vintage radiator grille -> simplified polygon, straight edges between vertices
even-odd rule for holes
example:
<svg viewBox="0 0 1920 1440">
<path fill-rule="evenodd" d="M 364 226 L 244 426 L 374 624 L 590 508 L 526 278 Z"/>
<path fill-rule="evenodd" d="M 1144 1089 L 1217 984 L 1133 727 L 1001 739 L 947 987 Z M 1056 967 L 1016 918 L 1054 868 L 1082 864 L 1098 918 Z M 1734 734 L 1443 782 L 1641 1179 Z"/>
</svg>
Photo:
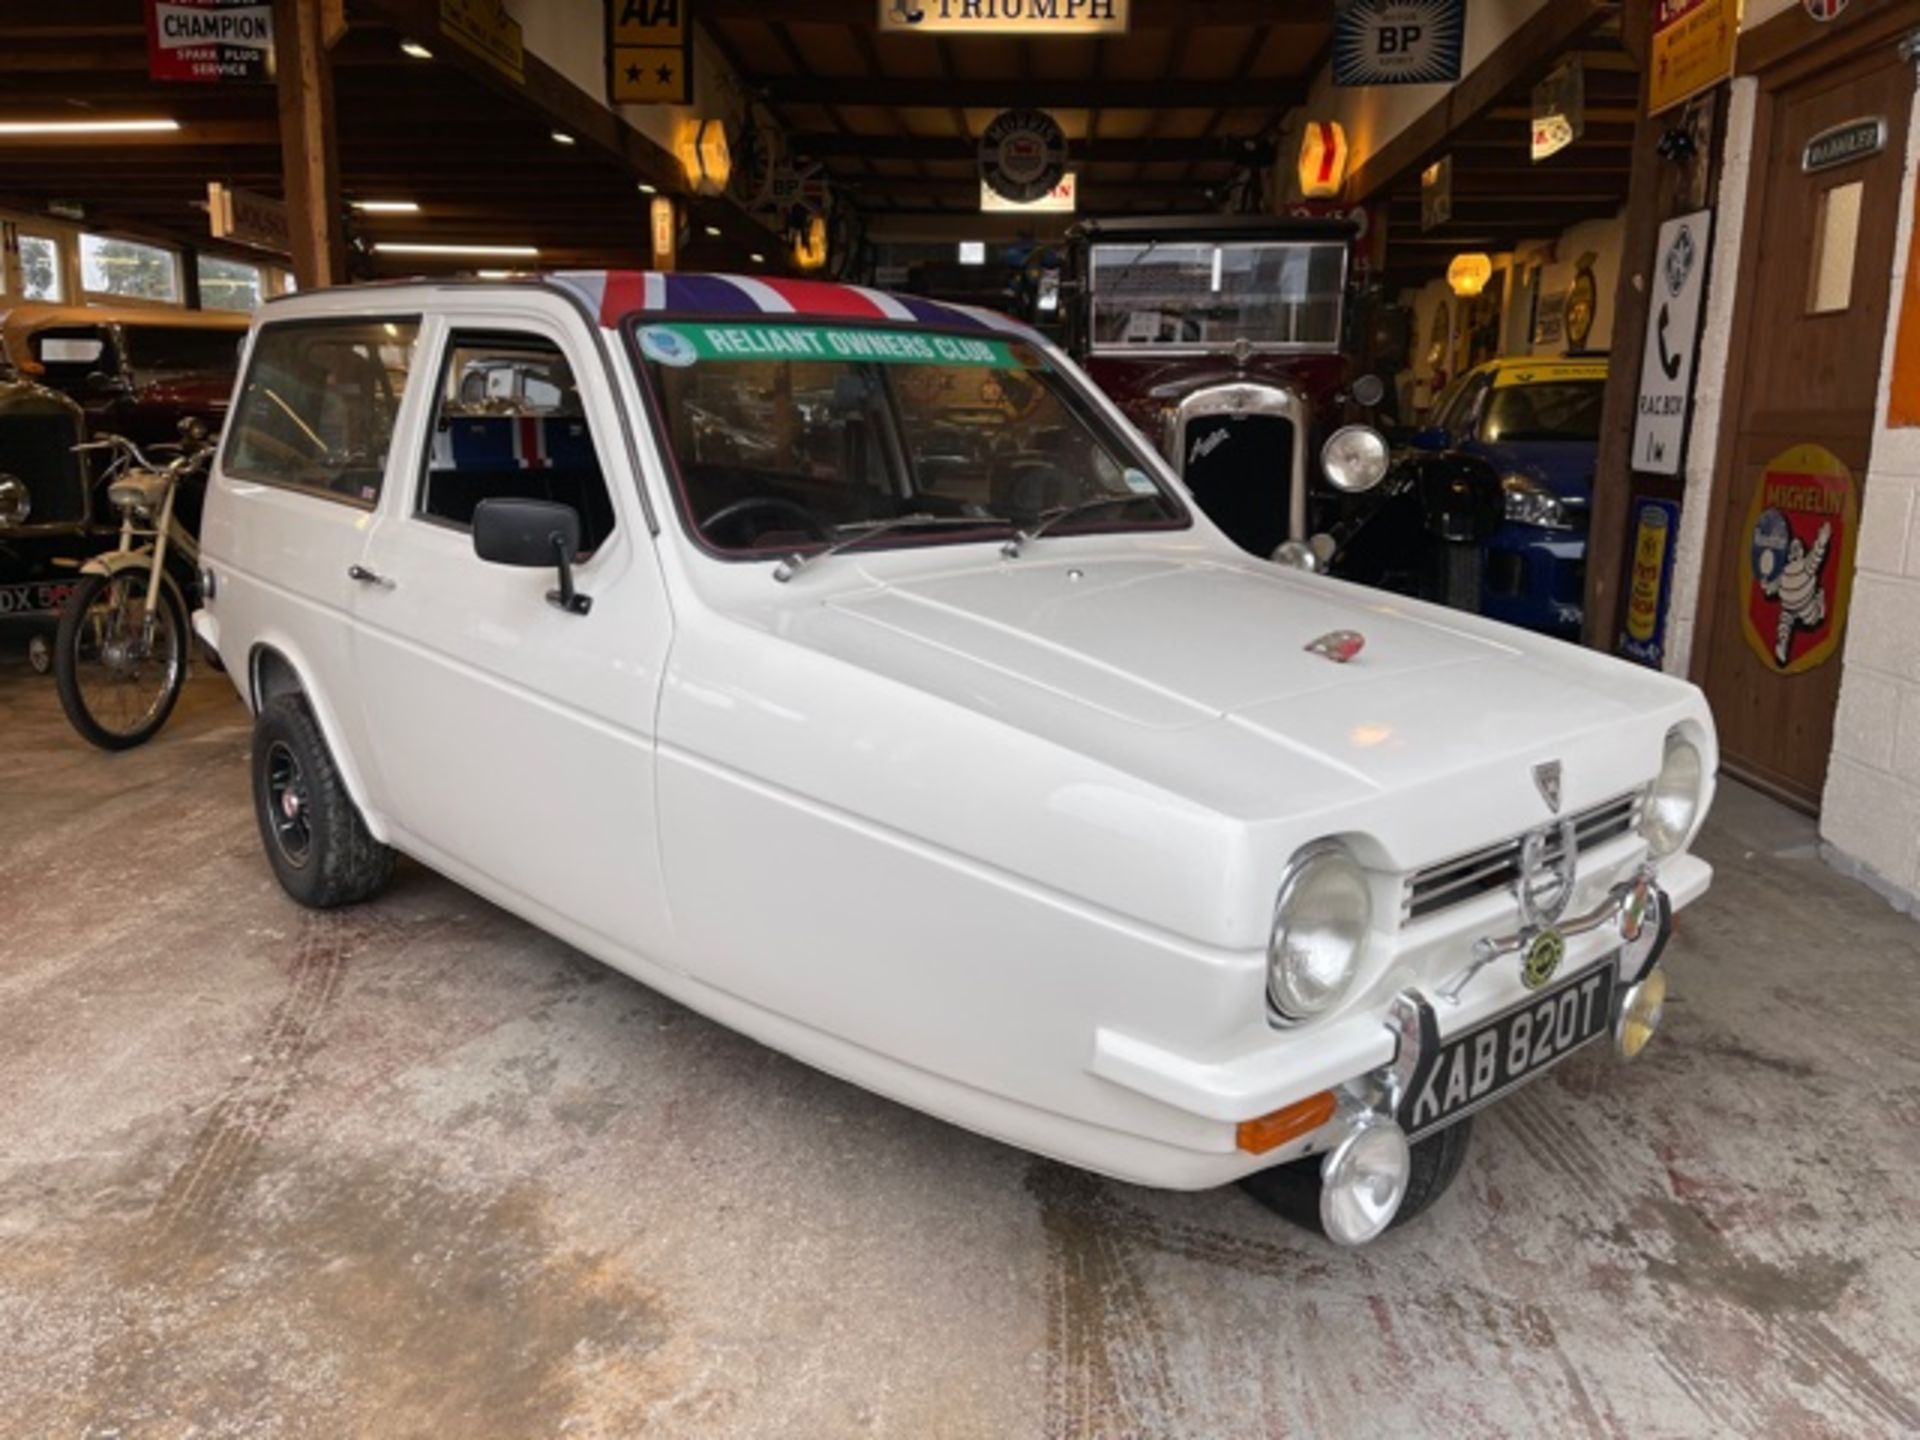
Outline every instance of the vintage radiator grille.
<svg viewBox="0 0 1920 1440">
<path fill-rule="evenodd" d="M 1517 878 L 1523 837 L 1517 836 L 1414 871 L 1403 891 L 1402 923 L 1419 920 L 1489 892 L 1510 890 Z M 1633 830 L 1638 823 L 1641 794 L 1637 790 L 1574 815 L 1578 851 L 1584 852 Z"/>
</svg>

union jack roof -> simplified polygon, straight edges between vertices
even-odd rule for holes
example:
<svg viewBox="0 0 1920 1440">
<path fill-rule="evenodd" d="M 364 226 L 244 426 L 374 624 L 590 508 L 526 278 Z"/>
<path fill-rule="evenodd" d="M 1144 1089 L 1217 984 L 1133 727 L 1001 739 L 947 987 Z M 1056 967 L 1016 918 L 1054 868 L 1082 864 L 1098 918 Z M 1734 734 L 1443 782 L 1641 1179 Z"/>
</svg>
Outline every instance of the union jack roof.
<svg viewBox="0 0 1920 1440">
<path fill-rule="evenodd" d="M 609 328 L 631 315 L 704 316 L 792 315 L 818 319 L 893 323 L 969 331 L 998 331 L 1037 341 L 1038 334 L 1019 322 L 994 312 L 821 280 L 697 273 L 638 271 L 559 272 L 550 278 L 578 294 Z"/>
</svg>

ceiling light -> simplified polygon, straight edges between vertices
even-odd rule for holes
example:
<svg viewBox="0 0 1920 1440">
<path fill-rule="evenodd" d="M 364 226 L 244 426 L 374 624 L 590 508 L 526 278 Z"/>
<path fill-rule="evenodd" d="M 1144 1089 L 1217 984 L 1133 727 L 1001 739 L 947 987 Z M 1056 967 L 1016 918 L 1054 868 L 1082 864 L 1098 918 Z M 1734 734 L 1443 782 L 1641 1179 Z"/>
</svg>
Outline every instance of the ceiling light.
<svg viewBox="0 0 1920 1440">
<path fill-rule="evenodd" d="M 405 40 L 400 43 L 400 51 L 409 57 L 418 60 L 429 60 L 433 58 L 431 50 L 415 41 Z"/>
<path fill-rule="evenodd" d="M 752 263 L 761 264 L 765 264 L 765 256 L 759 252 L 752 252 L 749 257 Z"/>
<path fill-rule="evenodd" d="M 451 256 L 539 257 L 538 247 L 528 245 L 456 244 L 403 242 L 377 242 L 373 248 L 378 253 L 406 255 Z"/>
<path fill-rule="evenodd" d="M 366 200 L 350 202 L 353 209 L 366 213 L 417 213 L 420 208 L 416 202 L 401 200 Z"/>
<path fill-rule="evenodd" d="M 504 269 L 480 269 L 475 272 L 478 278 L 489 280 L 502 280 L 510 278 L 518 272 Z"/>
<path fill-rule="evenodd" d="M 170 119 L 125 119 L 121 120 L 94 120 L 0 121 L 0 135 L 80 135 L 175 132 L 181 128 L 178 121 Z"/>
<path fill-rule="evenodd" d="M 719 227 L 712 225 L 706 225 L 704 228 L 706 234 L 710 237 L 717 238 L 721 237 L 723 232 Z"/>
<path fill-rule="evenodd" d="M 653 195 L 657 193 L 657 187 L 649 182 L 642 181 L 638 183 L 637 187 L 640 193 L 649 195 Z"/>
<path fill-rule="evenodd" d="M 556 130 L 550 133 L 555 143 L 565 146 L 573 146 L 576 142 L 575 137 L 565 131 Z"/>
</svg>

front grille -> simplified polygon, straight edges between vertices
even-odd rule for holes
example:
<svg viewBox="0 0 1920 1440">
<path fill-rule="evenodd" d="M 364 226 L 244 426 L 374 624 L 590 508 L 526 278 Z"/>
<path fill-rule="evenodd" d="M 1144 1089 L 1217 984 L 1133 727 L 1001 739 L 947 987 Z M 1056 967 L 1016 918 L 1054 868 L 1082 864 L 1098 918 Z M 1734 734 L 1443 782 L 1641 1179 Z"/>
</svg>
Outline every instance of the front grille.
<svg viewBox="0 0 1920 1440">
<path fill-rule="evenodd" d="M 77 424 L 65 414 L 39 414 L 8 412 L 0 420 L 0 471 L 24 482 L 32 504 L 27 524 L 35 525 L 76 523 L 84 518 L 86 480 L 83 458 L 73 453 L 72 447 L 80 441 Z"/>
<path fill-rule="evenodd" d="M 1290 536 L 1290 521 L 1294 427 L 1289 419 L 1267 415 L 1207 414 L 1190 419 L 1185 430 L 1185 455 L 1181 457 L 1183 478 L 1201 508 L 1238 546 L 1265 559 Z"/>
<path fill-rule="evenodd" d="M 1491 892 L 1511 890 L 1518 878 L 1523 837 L 1519 835 L 1415 871 L 1403 891 L 1402 923 L 1418 920 Z M 1578 851 L 1583 853 L 1633 830 L 1638 824 L 1641 795 L 1637 790 L 1574 815 Z"/>
</svg>

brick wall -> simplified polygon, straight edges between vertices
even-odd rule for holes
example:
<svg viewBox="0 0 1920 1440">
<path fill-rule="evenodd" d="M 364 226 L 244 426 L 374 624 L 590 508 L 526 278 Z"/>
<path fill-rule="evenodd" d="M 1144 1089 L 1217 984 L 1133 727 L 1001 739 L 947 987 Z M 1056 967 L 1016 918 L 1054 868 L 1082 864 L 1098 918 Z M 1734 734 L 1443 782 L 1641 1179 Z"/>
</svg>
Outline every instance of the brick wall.
<svg viewBox="0 0 1920 1440">
<path fill-rule="evenodd" d="M 1842 653 L 1843 673 L 1832 756 L 1821 818 L 1822 848 L 1831 862 L 1868 882 L 1901 908 L 1920 912 L 1920 429 L 1890 429 L 1884 426 L 1896 314 L 1888 317 L 1876 413 L 1883 418 L 1874 438 L 1865 488 L 1850 619 Z M 1909 135 L 1893 284 L 1896 308 L 1903 287 L 1914 220 L 1915 162 L 1920 150 L 1920 109 Z"/>
</svg>

